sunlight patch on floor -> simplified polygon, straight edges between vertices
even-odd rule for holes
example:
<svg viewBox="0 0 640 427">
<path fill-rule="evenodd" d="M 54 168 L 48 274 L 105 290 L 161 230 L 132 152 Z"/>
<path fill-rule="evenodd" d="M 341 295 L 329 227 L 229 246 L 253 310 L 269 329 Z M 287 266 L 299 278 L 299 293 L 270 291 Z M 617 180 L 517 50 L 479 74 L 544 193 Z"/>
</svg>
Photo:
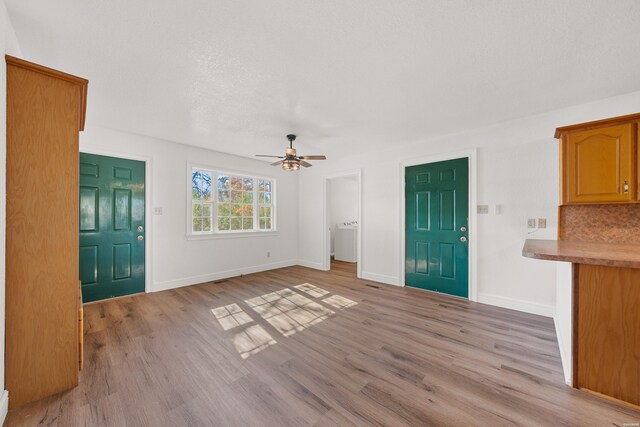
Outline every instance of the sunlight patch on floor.
<svg viewBox="0 0 640 427">
<path fill-rule="evenodd" d="M 253 319 L 243 311 L 236 303 L 216 308 L 211 310 L 223 329 L 228 330 L 247 323 L 251 322 Z"/>
<path fill-rule="evenodd" d="M 277 343 L 265 329 L 260 325 L 252 325 L 234 335 L 233 339 L 233 343 L 236 349 L 240 354 L 243 359 L 245 359 L 252 355 L 257 353 L 268 347 Z"/>
<path fill-rule="evenodd" d="M 325 303 L 339 309 L 343 309 L 357 305 L 356 302 L 348 299 L 339 295 L 333 295 L 321 301 Z"/>
<path fill-rule="evenodd" d="M 306 297 L 295 292 L 288 288 L 258 297 L 244 301 L 265 320 L 279 332 L 286 337 L 290 336 L 324 320 L 334 313 L 332 310 L 328 309 Z"/>
<path fill-rule="evenodd" d="M 309 327 L 317 324 L 325 320 L 336 312 L 289 288 L 285 288 L 278 291 L 268 293 L 245 300 L 244 302 L 283 336 L 288 337 Z M 256 323 L 237 303 L 227 305 L 215 308 L 211 310 L 223 330 L 227 331 L 241 327 L 243 328 L 233 336 L 233 345 L 244 360 L 268 347 L 277 343 L 264 327 Z M 303 292 L 313 298 L 318 299 L 330 294 L 330 292 L 309 283 L 293 286 L 296 290 Z M 345 309 L 358 303 L 335 294 L 321 300 L 322 302 L 338 309 Z"/>
<path fill-rule="evenodd" d="M 329 292 L 325 290 L 308 283 L 304 283 L 304 284 L 294 286 L 294 289 L 295 288 L 312 296 L 312 297 L 319 298 L 328 294 L 329 294 Z"/>
</svg>

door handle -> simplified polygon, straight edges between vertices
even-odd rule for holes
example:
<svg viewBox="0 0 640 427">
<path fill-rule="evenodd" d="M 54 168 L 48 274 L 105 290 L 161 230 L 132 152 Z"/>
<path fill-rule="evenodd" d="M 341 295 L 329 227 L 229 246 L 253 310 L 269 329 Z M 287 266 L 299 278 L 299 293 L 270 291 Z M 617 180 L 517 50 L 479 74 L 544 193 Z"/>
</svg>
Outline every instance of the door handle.
<svg viewBox="0 0 640 427">
<path fill-rule="evenodd" d="M 466 232 L 467 230 L 468 229 L 464 226 L 463 225 L 460 229 L 461 232 Z"/>
<path fill-rule="evenodd" d="M 137 238 L 137 240 L 141 241 L 142 240 L 145 238 L 141 235 L 138 235 Z"/>
<path fill-rule="evenodd" d="M 464 243 L 467 242 L 467 237 L 463 236 L 461 238 L 460 236 L 460 241 Z"/>
<path fill-rule="evenodd" d="M 142 232 L 144 230 L 143 226 L 139 225 L 137 228 L 138 233 L 139 232 Z"/>
</svg>

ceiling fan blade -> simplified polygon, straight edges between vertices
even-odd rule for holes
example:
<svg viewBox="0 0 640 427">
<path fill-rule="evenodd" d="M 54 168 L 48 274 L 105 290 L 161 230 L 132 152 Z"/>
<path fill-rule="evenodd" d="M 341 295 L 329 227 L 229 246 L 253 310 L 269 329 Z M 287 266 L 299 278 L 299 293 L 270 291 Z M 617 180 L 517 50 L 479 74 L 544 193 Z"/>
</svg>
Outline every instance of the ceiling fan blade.
<svg viewBox="0 0 640 427">
<path fill-rule="evenodd" d="M 273 163 L 269 164 L 272 166 L 276 166 L 282 164 L 284 160 L 281 160 L 277 161 Z"/>
<path fill-rule="evenodd" d="M 326 160 L 326 156 L 322 155 L 306 155 L 304 156 L 298 156 L 299 159 L 310 160 Z"/>
<path fill-rule="evenodd" d="M 303 160 L 301 160 L 300 159 L 299 164 L 307 168 L 312 166 L 313 165 Z"/>
<path fill-rule="evenodd" d="M 284 156 L 268 155 L 256 155 L 254 156 L 261 157 L 265 157 L 278 158 L 282 158 L 280 159 L 284 158 Z"/>
</svg>

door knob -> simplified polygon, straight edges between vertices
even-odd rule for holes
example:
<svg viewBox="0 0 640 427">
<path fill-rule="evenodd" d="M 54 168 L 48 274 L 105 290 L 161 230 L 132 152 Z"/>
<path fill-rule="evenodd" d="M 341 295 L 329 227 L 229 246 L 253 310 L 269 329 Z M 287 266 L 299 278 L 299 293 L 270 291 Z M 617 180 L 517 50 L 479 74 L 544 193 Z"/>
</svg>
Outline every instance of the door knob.
<svg viewBox="0 0 640 427">
<path fill-rule="evenodd" d="M 463 225 L 460 229 L 461 232 L 466 232 L 467 230 L 468 229 L 464 226 Z"/>
<path fill-rule="evenodd" d="M 143 226 L 139 225 L 137 228 L 138 233 L 139 232 L 142 232 L 144 230 Z"/>
<path fill-rule="evenodd" d="M 137 238 L 137 240 L 141 241 L 142 240 L 145 238 L 141 235 L 138 235 Z"/>
<path fill-rule="evenodd" d="M 460 236 L 460 241 L 464 243 L 467 242 L 467 237 L 463 236 L 461 238 Z"/>
</svg>

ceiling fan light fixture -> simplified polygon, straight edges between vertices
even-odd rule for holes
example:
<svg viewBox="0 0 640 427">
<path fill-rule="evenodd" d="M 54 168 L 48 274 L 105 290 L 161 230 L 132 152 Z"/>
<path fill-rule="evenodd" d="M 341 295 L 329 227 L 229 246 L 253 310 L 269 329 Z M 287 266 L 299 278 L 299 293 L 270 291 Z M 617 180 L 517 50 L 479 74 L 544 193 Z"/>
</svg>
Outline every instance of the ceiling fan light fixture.
<svg viewBox="0 0 640 427">
<path fill-rule="evenodd" d="M 282 169 L 286 171 L 298 171 L 300 168 L 300 164 L 298 161 L 294 160 L 284 160 L 282 164 Z"/>
</svg>

